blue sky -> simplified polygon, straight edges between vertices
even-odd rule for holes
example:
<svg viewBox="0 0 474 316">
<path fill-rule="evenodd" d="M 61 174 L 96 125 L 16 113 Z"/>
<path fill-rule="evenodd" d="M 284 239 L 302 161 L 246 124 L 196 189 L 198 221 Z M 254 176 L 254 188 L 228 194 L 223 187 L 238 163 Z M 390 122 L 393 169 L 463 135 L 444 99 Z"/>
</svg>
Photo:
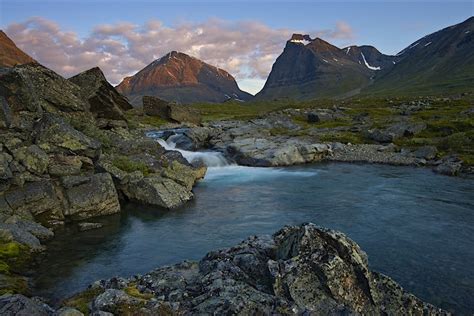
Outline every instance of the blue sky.
<svg viewBox="0 0 474 316">
<path fill-rule="evenodd" d="M 395 54 L 420 37 L 450 25 L 458 23 L 474 15 L 474 1 L 400 1 L 396 2 L 380 1 L 334 1 L 330 2 L 314 1 L 192 1 L 66 1 L 44 1 L 0 0 L 0 27 L 6 30 L 12 23 L 21 23 L 34 16 L 41 17 L 56 24 L 64 32 L 74 32 L 80 40 L 87 38 L 96 26 L 102 24 L 114 24 L 125 22 L 141 25 L 151 20 L 159 20 L 166 28 L 190 22 L 190 28 L 215 18 L 229 22 L 256 21 L 273 30 L 284 29 L 291 32 L 295 31 L 309 33 L 334 29 L 337 22 L 343 22 L 351 28 L 352 35 L 342 38 L 330 38 L 326 40 L 341 46 L 352 44 L 367 44 L 375 46 L 382 52 L 388 54 Z M 254 75 L 246 68 L 250 66 L 242 62 L 239 66 L 247 69 L 236 76 L 240 84 L 253 86 L 244 88 L 256 91 L 265 79 Z M 214 62 L 225 67 L 225 62 Z M 28 45 L 24 41 L 20 47 Z"/>
</svg>

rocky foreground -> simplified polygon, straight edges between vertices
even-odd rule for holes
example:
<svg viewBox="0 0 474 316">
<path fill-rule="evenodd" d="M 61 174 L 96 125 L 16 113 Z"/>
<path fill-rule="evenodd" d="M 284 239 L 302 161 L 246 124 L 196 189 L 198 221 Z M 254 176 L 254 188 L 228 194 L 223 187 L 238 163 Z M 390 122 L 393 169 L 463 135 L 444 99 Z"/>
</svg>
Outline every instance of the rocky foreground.
<svg viewBox="0 0 474 316">
<path fill-rule="evenodd" d="M 66 80 L 41 64 L 31 63 L 13 67 L 0 68 L 0 293 L 29 293 L 27 279 L 23 277 L 27 265 L 43 249 L 42 242 L 53 236 L 53 231 L 67 224 L 78 226 L 80 230 L 97 228 L 99 224 L 92 222 L 95 217 L 121 212 L 121 202 L 130 200 L 169 209 L 176 208 L 193 198 L 192 189 L 196 181 L 204 176 L 206 169 L 204 165 L 190 165 L 179 153 L 167 151 L 155 141 L 146 137 L 140 132 L 129 128 L 129 122 L 125 117 L 125 112 L 133 107 L 111 86 L 97 67 Z"/>
<path fill-rule="evenodd" d="M 97 281 L 87 290 L 65 301 L 58 311 L 40 301 L 19 295 L 5 295 L 0 298 L 0 315 L 80 315 L 85 312 L 94 315 L 180 315 L 202 314 L 227 315 L 268 315 L 272 314 L 287 315 L 447 315 L 448 313 L 422 301 L 405 291 L 395 282 L 386 276 L 369 270 L 367 257 L 357 244 L 339 232 L 317 227 L 313 224 L 304 224 L 300 226 L 286 226 L 272 236 L 251 237 L 233 247 L 208 253 L 200 262 L 186 261 L 175 265 L 159 268 L 145 275 Z"/>
</svg>

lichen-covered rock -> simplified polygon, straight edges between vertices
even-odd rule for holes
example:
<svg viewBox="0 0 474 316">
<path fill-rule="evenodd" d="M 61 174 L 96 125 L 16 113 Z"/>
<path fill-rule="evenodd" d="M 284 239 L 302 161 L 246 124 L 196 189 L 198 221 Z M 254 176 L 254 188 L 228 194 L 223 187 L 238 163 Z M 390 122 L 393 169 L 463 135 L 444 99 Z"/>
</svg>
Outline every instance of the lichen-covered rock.
<svg viewBox="0 0 474 316">
<path fill-rule="evenodd" d="M 120 206 L 117 193 L 111 176 L 107 173 L 99 173 L 89 176 L 69 176 L 62 179 L 68 206 L 64 213 L 65 216 L 74 220 L 80 220 L 98 216 L 113 214 L 120 212 Z"/>
<path fill-rule="evenodd" d="M 8 112 L 8 127 L 12 127 L 29 129 L 34 121 L 44 112 L 57 113 L 62 111 L 70 113 L 75 112 L 82 112 L 85 116 L 88 109 L 88 102 L 82 98 L 80 88 L 57 74 L 51 70 L 39 64 L 33 63 L 14 67 L 0 74 L 0 89 L 4 98 L 3 105 L 4 112 Z"/>
<path fill-rule="evenodd" d="M 24 147 L 20 148 L 14 151 L 14 155 L 15 159 L 22 163 L 25 168 L 29 171 L 35 174 L 40 175 L 46 172 L 48 167 L 49 159 L 48 155 L 40 148 L 36 145 L 30 145 L 32 146 Z"/>
<path fill-rule="evenodd" d="M 422 301 L 405 291 L 391 279 L 381 274 L 370 271 L 366 255 L 357 244 L 339 232 L 317 227 L 313 224 L 304 224 L 300 226 L 288 226 L 271 236 L 251 237 L 234 247 L 208 253 L 200 262 L 185 262 L 170 266 L 159 268 L 143 276 L 138 276 L 116 282 L 112 279 L 98 282 L 94 285 L 105 289 L 105 293 L 91 299 L 92 312 L 101 310 L 114 311 L 118 308 L 136 309 L 138 303 L 141 314 L 156 311 L 158 301 L 162 307 L 166 306 L 172 314 L 261 315 L 448 315 L 448 313 Z M 129 288 L 134 288 L 134 298 L 126 293 Z"/>
<path fill-rule="evenodd" d="M 34 132 L 34 139 L 36 144 L 49 152 L 70 154 L 68 153 L 74 153 L 92 158 L 96 157 L 100 154 L 101 144 L 96 140 L 92 139 L 81 132 L 75 129 L 62 118 L 56 115 L 48 113 L 45 113 L 35 125 Z"/>
<path fill-rule="evenodd" d="M 117 91 L 113 86 L 109 84 L 101 70 L 97 67 L 95 67 L 68 79 L 70 81 L 81 87 L 81 92 L 85 99 L 87 99 L 90 105 L 90 111 L 98 116 L 98 118 L 103 118 L 115 120 L 124 120 L 124 111 L 132 109 L 132 105 L 128 102 L 126 98 L 119 93 Z"/>
<path fill-rule="evenodd" d="M 80 173 L 83 163 L 83 159 L 79 156 L 68 156 L 60 154 L 56 155 L 51 155 L 49 158 L 48 173 L 53 176 L 60 176 L 75 175 Z"/>
<path fill-rule="evenodd" d="M 170 179 L 160 176 L 153 175 L 146 177 L 140 177 L 136 179 L 131 179 L 125 184 L 121 186 L 122 192 L 126 195 L 128 199 L 146 204 L 160 206 L 168 209 L 172 209 L 180 206 L 193 198 L 193 194 L 189 188 Z"/>
</svg>

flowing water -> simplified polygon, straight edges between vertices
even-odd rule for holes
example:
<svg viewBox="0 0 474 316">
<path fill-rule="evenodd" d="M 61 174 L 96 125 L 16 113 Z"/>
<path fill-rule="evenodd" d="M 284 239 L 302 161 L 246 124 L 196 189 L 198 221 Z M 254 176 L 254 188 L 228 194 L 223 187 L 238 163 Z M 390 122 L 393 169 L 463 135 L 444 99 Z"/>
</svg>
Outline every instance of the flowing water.
<svg viewBox="0 0 474 316">
<path fill-rule="evenodd" d="M 254 168 L 229 165 L 220 153 L 212 152 L 195 153 L 180 150 L 188 160 L 201 159 L 211 166 L 204 180 L 194 188 L 196 199 L 178 210 L 170 211 L 130 204 L 126 206 L 122 214 L 101 219 L 105 228 L 81 233 L 71 228 L 57 233 L 57 237 L 48 244 L 48 253 L 35 275 L 36 293 L 57 300 L 82 289 L 95 280 L 119 275 L 124 276 L 147 272 L 159 266 L 178 262 L 185 259 L 199 259 L 208 251 L 233 245 L 250 235 L 273 233 L 284 225 L 311 222 L 343 232 L 360 244 L 368 255 L 371 268 L 388 275 L 422 299 L 461 314 L 471 314 L 474 310 L 474 179 L 441 176 L 424 169 L 375 165 L 341 164 L 334 163 L 282 168 Z M 159 141 L 168 148 L 174 148 L 173 138 L 168 138 L 168 142 Z"/>
</svg>

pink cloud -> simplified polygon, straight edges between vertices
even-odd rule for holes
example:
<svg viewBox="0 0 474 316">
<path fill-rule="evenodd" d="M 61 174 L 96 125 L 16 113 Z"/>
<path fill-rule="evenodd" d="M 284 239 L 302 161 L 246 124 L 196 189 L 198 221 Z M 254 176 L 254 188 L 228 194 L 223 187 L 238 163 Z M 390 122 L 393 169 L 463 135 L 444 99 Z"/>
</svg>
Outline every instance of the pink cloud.
<svg viewBox="0 0 474 316">
<path fill-rule="evenodd" d="M 125 77 L 133 74 L 154 60 L 173 50 L 182 51 L 219 67 L 227 70 L 239 79 L 262 79 L 266 78 L 274 61 L 281 52 L 287 40 L 294 31 L 281 28 L 272 28 L 262 23 L 254 21 L 244 21 L 232 22 L 216 19 L 210 19 L 201 23 L 186 22 L 166 27 L 161 21 L 152 20 L 140 25 L 125 22 L 113 24 L 96 25 L 87 37 L 82 39 L 74 32 L 64 31 L 55 22 L 39 17 L 33 17 L 23 22 L 10 24 L 5 31 L 16 43 L 21 48 L 40 62 L 67 77 L 98 65 L 104 72 L 111 83 L 117 84 Z M 347 40 L 353 38 L 353 30 L 346 22 L 337 22 L 334 29 L 316 30 L 310 34 L 330 40 Z"/>
</svg>

